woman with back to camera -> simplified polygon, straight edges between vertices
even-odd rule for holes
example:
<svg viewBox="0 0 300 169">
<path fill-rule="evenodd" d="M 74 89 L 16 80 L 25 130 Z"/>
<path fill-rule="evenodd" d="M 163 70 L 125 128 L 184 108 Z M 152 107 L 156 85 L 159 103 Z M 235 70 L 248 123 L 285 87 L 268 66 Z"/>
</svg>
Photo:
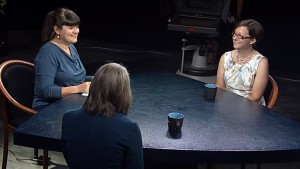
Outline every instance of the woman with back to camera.
<svg viewBox="0 0 300 169">
<path fill-rule="evenodd" d="M 137 123 L 130 120 L 127 116 L 132 99 L 129 75 L 127 69 L 121 65 L 116 63 L 107 63 L 98 69 L 93 78 L 88 95 L 82 107 L 83 108 L 76 109 L 64 114 L 62 125 L 62 147 L 64 156 L 70 169 L 81 169 L 85 168 L 90 169 L 144 169 L 143 152 L 141 132 Z"/>
<path fill-rule="evenodd" d="M 39 50 L 34 61 L 35 69 L 35 84 L 33 106 L 32 104 L 33 109 L 38 110 L 61 98 L 74 93 L 83 93 L 89 90 L 91 76 L 86 76 L 86 71 L 80 59 L 80 57 L 74 45 L 77 41 L 79 30 L 80 19 L 74 12 L 66 8 L 58 8 L 48 13 L 45 19 L 42 34 L 43 45 Z"/>
<path fill-rule="evenodd" d="M 261 54 L 253 48 L 256 44 L 262 40 L 264 35 L 264 30 L 261 24 L 255 20 L 250 19 L 240 21 L 236 24 L 232 33 L 233 46 L 234 50 L 226 52 L 221 56 L 219 63 L 217 72 L 217 76 L 215 84 L 219 87 L 225 89 L 242 96 L 254 101 L 258 102 L 263 105 L 266 105 L 263 95 L 268 82 L 269 68 L 268 59 Z"/>
</svg>

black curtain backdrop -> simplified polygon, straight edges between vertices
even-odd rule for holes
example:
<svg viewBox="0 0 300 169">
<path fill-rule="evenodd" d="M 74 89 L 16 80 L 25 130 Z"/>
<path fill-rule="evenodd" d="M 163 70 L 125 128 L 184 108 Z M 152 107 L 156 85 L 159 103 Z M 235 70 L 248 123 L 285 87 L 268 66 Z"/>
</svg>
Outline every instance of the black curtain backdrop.
<svg viewBox="0 0 300 169">
<path fill-rule="evenodd" d="M 32 1 L 8 0 L 8 30 L 32 30 L 41 31 L 45 15 L 51 10 L 60 7 L 68 7 L 77 13 L 83 22 L 80 26 L 82 35 L 100 40 L 134 45 L 151 48 L 165 49 L 180 48 L 181 43 L 180 34 L 177 32 L 167 31 L 167 18 L 161 16 L 161 12 L 160 5 L 162 0 L 130 0 L 124 1 L 104 0 L 54 0 Z M 276 71 L 285 71 L 300 74 L 300 65 L 298 59 L 300 57 L 299 46 L 299 42 L 300 36 L 298 22 L 300 14 L 296 1 L 279 2 L 254 0 L 245 0 L 243 15 L 242 19 L 252 18 L 261 22 L 265 29 L 265 38 L 256 48 L 264 55 L 269 58 L 270 65 L 270 69 Z M 222 49 L 221 45 L 222 50 L 230 50 L 231 48 Z"/>
</svg>

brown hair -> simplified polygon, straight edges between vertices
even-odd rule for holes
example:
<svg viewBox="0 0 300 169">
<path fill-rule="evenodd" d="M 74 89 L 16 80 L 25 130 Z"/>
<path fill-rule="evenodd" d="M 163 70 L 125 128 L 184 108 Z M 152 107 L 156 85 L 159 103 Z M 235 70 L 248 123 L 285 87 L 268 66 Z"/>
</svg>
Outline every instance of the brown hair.
<svg viewBox="0 0 300 169">
<path fill-rule="evenodd" d="M 89 94 L 86 100 L 83 105 L 83 110 L 91 114 L 96 115 L 96 114 L 105 116 L 110 117 L 117 112 L 125 113 L 123 114 L 127 115 L 128 113 L 129 107 L 131 103 L 132 99 L 130 82 L 128 70 L 123 66 L 117 63 L 107 63 L 100 67 L 95 74 L 91 83 Z"/>
<path fill-rule="evenodd" d="M 72 26 L 76 26 L 80 24 L 80 18 L 77 16 L 78 15 L 71 10 L 66 8 L 58 8 L 54 10 L 49 12 L 46 16 L 43 27 L 42 36 L 42 40 L 44 43 L 53 39 L 55 35 L 54 26 L 56 26 L 60 29 L 61 29 L 63 25 Z"/>
<path fill-rule="evenodd" d="M 256 43 L 252 45 L 254 45 L 260 42 L 264 37 L 264 29 L 262 25 L 257 21 L 253 19 L 245 19 L 247 20 L 243 20 L 239 22 L 235 25 L 234 30 L 236 30 L 236 28 L 243 26 L 247 27 L 249 34 L 249 36 L 252 38 L 256 38 Z"/>
</svg>

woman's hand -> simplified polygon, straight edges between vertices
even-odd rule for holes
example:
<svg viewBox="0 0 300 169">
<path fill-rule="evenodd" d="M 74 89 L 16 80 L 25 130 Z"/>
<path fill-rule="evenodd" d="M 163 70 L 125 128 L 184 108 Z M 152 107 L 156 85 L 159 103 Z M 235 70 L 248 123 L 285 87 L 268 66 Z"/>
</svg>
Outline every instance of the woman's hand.
<svg viewBox="0 0 300 169">
<path fill-rule="evenodd" d="M 62 87 L 62 97 L 68 96 L 68 95 L 76 93 L 88 93 L 89 91 L 89 89 L 91 82 L 83 82 L 82 84 L 75 86 Z"/>
<path fill-rule="evenodd" d="M 78 86 L 78 93 L 88 93 L 89 91 L 90 86 L 91 82 L 85 82 L 79 85 Z"/>
</svg>

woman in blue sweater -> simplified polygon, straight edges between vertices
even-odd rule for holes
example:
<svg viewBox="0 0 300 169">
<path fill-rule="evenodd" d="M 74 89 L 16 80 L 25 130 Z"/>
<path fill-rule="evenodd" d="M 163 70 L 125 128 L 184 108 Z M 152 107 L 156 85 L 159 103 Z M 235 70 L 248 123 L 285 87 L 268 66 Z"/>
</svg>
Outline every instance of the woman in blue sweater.
<svg viewBox="0 0 300 169">
<path fill-rule="evenodd" d="M 99 68 L 92 81 L 89 93 L 82 107 L 68 112 L 63 116 L 62 129 L 62 145 L 63 153 L 69 168 L 74 169 L 143 169 L 144 165 L 143 160 L 143 150 L 141 133 L 138 124 L 127 117 L 127 114 L 132 100 L 129 75 L 126 68 L 116 63 L 108 63 Z"/>
<path fill-rule="evenodd" d="M 91 76 L 86 77 L 86 71 L 80 59 L 80 57 L 74 45 L 73 44 L 77 42 L 79 31 L 80 18 L 72 11 L 65 8 L 59 8 L 48 13 L 45 19 L 42 35 L 43 45 L 40 49 L 34 61 L 35 69 L 35 84 L 33 106 L 32 104 L 33 109 L 38 110 L 61 98 L 74 93 L 83 93 L 89 90 Z"/>
</svg>

